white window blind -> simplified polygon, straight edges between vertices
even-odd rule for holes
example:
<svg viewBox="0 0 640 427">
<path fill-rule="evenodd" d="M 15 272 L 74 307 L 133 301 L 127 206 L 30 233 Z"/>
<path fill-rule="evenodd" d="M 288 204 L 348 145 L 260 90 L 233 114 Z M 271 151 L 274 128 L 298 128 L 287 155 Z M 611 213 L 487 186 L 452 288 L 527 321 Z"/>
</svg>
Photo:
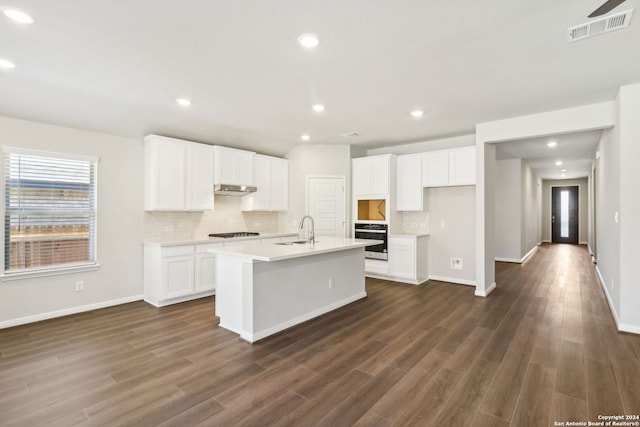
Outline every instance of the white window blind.
<svg viewBox="0 0 640 427">
<path fill-rule="evenodd" d="M 43 270 L 80 265 L 96 264 L 96 202 L 97 160 L 52 153 L 29 152 L 5 147 L 5 274 L 37 270 Z"/>
</svg>

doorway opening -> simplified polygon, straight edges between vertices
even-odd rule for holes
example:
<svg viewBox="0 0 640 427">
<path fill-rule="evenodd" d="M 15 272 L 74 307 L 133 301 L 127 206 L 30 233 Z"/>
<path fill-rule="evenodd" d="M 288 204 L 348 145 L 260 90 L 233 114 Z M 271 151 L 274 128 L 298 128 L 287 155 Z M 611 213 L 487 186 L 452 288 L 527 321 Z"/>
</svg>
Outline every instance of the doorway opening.
<svg viewBox="0 0 640 427">
<path fill-rule="evenodd" d="M 558 187 L 552 187 L 552 210 L 551 214 L 552 238 L 552 243 L 563 243 L 578 244 L 579 240 L 579 214 L 578 210 L 579 186 L 560 186 Z"/>
</svg>

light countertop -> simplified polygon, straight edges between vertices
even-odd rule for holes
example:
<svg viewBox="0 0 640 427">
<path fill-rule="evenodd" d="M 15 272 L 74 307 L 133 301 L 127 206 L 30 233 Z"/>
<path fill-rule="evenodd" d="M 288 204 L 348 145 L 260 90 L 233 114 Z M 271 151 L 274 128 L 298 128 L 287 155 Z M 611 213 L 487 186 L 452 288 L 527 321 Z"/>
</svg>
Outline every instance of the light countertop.
<svg viewBox="0 0 640 427">
<path fill-rule="evenodd" d="M 212 248 L 206 251 L 217 254 L 242 258 L 250 260 L 271 262 L 310 256 L 327 253 L 352 249 L 383 243 L 383 241 L 365 239 L 343 238 L 338 238 L 327 236 L 317 236 L 317 242 L 314 244 L 307 243 L 303 244 L 281 245 L 274 243 L 251 243 Z"/>
<path fill-rule="evenodd" d="M 214 243 L 242 244 L 242 242 L 247 241 L 265 239 L 283 237 L 291 237 L 291 239 L 296 239 L 298 235 L 297 233 L 271 233 L 269 234 L 261 234 L 258 236 L 249 236 L 229 238 L 210 238 L 206 237 L 201 239 L 161 240 L 144 242 L 145 245 L 151 245 L 165 247 L 203 244 Z"/>
<path fill-rule="evenodd" d="M 414 238 L 428 236 L 431 234 L 427 232 L 428 233 L 391 233 L 390 232 L 389 237 L 400 238 Z"/>
</svg>

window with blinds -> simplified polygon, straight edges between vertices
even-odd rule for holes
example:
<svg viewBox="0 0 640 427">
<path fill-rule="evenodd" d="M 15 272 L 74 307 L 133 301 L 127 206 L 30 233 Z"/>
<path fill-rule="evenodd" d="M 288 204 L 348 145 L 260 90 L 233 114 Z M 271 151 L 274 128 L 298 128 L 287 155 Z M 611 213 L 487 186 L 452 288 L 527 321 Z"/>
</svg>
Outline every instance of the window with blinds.
<svg viewBox="0 0 640 427">
<path fill-rule="evenodd" d="M 13 149 L 4 147 L 5 171 L 5 274 L 95 264 L 96 258 L 96 200 L 97 160 L 78 156 Z"/>
</svg>

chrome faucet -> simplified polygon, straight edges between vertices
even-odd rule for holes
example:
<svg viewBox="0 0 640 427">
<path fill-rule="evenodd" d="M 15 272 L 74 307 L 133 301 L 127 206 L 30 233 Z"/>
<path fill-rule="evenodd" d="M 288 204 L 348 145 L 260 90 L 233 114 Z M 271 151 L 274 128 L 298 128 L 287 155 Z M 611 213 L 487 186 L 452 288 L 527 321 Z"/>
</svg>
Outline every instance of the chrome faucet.
<svg viewBox="0 0 640 427">
<path fill-rule="evenodd" d="M 303 228 L 305 219 L 309 218 L 311 225 L 311 227 L 308 235 L 310 243 L 315 243 L 314 230 L 315 226 L 314 225 L 314 219 L 309 215 L 305 215 L 302 219 L 300 223 L 299 227 L 302 231 Z"/>
</svg>

